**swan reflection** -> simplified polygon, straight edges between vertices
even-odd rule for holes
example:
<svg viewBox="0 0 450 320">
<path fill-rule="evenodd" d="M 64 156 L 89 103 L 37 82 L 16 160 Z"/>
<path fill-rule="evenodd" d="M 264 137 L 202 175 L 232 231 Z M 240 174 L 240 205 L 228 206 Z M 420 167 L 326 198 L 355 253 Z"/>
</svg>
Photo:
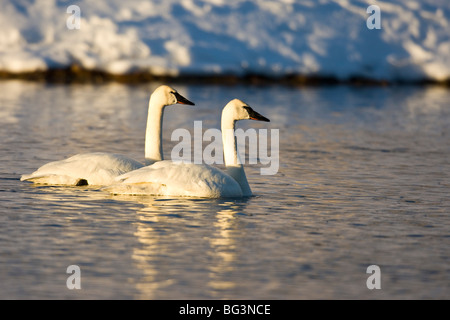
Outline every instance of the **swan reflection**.
<svg viewBox="0 0 450 320">
<path fill-rule="evenodd" d="M 213 263 L 209 267 L 209 281 L 208 286 L 211 290 L 213 294 L 222 290 L 226 290 L 233 289 L 236 285 L 236 283 L 226 275 L 232 272 L 234 268 L 233 266 L 236 259 L 236 243 L 235 239 L 237 228 L 237 215 L 240 209 L 239 206 L 234 205 L 231 203 L 224 203 L 221 210 L 218 211 L 216 215 L 216 221 L 214 224 L 216 231 L 209 240 L 210 244 L 212 259 Z"/>
<path fill-rule="evenodd" d="M 142 276 L 136 280 L 135 286 L 138 292 L 137 299 L 154 299 L 158 298 L 171 299 L 184 298 L 201 294 L 195 291 L 207 287 L 210 295 L 223 296 L 221 291 L 233 289 L 237 285 L 232 276 L 237 259 L 237 242 L 236 237 L 241 233 L 239 219 L 250 199 L 229 200 L 194 199 L 188 198 L 164 199 L 156 197 L 119 195 L 111 197 L 115 200 L 132 201 L 143 206 L 136 211 L 135 227 L 136 245 L 132 250 L 132 257 L 135 267 L 142 272 Z M 180 282 L 187 282 L 192 291 L 175 293 L 175 290 L 168 290 L 170 286 L 179 287 Z M 197 266 L 192 270 L 185 271 L 186 265 L 193 265 Z M 205 240 L 193 242 L 193 238 Z M 209 274 L 207 278 L 203 277 L 205 273 Z"/>
</svg>

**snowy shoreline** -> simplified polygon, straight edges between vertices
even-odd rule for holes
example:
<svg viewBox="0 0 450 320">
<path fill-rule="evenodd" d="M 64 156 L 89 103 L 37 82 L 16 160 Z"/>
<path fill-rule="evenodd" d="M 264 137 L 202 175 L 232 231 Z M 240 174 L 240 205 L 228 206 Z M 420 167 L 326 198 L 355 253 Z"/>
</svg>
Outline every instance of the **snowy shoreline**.
<svg viewBox="0 0 450 320">
<path fill-rule="evenodd" d="M 319 1 L 301 0 L 170 0 L 158 1 L 132 0 L 124 2 L 117 0 L 86 1 L 56 0 L 4 0 L 0 12 L 0 78 L 67 79 L 72 76 L 78 81 L 85 79 L 116 79 L 124 82 L 160 78 L 183 79 L 217 79 L 232 81 L 253 79 L 272 81 L 347 83 L 354 82 L 377 83 L 448 83 L 450 78 L 450 2 L 446 0 L 397 0 L 393 2 L 374 0 L 323 0 Z M 379 16 L 375 16 L 369 8 L 375 5 L 379 10 Z M 380 28 L 369 27 L 376 17 Z"/>
</svg>

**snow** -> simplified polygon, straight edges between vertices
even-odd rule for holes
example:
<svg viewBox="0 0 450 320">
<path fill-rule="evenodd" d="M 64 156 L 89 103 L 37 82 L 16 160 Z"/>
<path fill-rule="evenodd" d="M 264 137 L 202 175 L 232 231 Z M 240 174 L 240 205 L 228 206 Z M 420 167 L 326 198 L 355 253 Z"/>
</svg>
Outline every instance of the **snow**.
<svg viewBox="0 0 450 320">
<path fill-rule="evenodd" d="M 41 71 L 78 65 L 83 68 L 99 70 L 114 74 L 124 74 L 138 71 L 149 72 L 156 75 L 217 75 L 230 74 L 234 75 L 257 74 L 276 76 L 295 74 L 333 77 L 344 79 L 356 76 L 374 79 L 401 80 L 444 80 L 450 78 L 450 2 L 446 0 L 401 0 L 393 1 L 361 0 L 322 0 L 318 1 L 278 0 L 180 0 L 161 0 L 157 1 L 139 0 L 124 1 L 114 0 L 87 1 L 53 0 L 0 0 L 0 71 L 14 73 Z M 380 7 L 381 29 L 369 29 L 365 23 L 371 14 L 366 11 L 371 4 Z M 69 29 L 66 22 L 74 17 L 66 9 L 71 5 L 79 6 L 81 15 L 79 29 Z"/>
</svg>

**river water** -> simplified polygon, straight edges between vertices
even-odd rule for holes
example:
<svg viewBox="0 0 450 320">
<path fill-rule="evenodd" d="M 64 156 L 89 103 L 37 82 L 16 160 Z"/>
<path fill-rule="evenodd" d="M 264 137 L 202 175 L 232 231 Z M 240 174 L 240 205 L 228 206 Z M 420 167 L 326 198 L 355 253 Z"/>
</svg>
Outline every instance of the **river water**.
<svg viewBox="0 0 450 320">
<path fill-rule="evenodd" d="M 203 129 L 220 127 L 220 110 L 231 98 L 239 98 L 270 119 L 271 123 L 240 121 L 239 128 L 279 129 L 279 153 L 271 156 L 280 162 L 276 175 L 260 175 L 261 163 L 246 165 L 246 174 L 255 196 L 247 199 L 200 199 L 112 195 L 97 187 L 62 187 L 38 186 L 18 180 L 22 174 L 31 172 L 43 164 L 79 153 L 99 151 L 121 153 L 142 161 L 148 100 L 158 83 L 130 86 L 118 84 L 96 85 L 49 85 L 34 82 L 2 81 L 0 87 L 0 299 L 450 299 L 450 90 L 438 87 L 360 87 L 332 86 L 318 87 L 173 85 L 181 94 L 196 103 L 195 107 L 175 105 L 166 108 L 164 123 L 164 154 L 169 159 L 176 141 L 171 141 L 171 132 L 178 128 L 192 129 L 195 121 L 202 121 Z M 69 265 L 79 266 L 81 289 L 68 290 Z M 380 282 L 381 289 L 368 289 L 367 280 L 373 276 L 371 283 Z M 366 273 L 370 265 L 378 265 L 379 273 Z"/>
</svg>

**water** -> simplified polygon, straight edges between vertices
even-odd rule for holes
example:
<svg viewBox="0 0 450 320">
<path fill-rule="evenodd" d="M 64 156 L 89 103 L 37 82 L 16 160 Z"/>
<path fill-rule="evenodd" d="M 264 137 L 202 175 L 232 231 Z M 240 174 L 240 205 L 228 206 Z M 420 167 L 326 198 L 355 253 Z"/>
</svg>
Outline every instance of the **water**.
<svg viewBox="0 0 450 320">
<path fill-rule="evenodd" d="M 156 83 L 137 86 L 110 85 L 50 85 L 4 80 L 0 85 L 0 271 L 0 299 L 446 299 L 450 298 L 450 226 L 448 217 L 450 206 L 450 90 L 436 87 L 317 87 L 313 88 L 175 85 L 179 92 L 197 103 L 195 107 L 172 106 L 166 109 L 164 121 L 164 149 L 167 158 L 176 142 L 170 141 L 171 132 L 177 128 L 192 129 L 194 120 L 203 120 L 203 128 L 219 128 L 221 108 L 233 97 L 247 102 L 257 111 L 271 119 L 270 123 L 243 121 L 238 127 L 280 129 L 279 171 L 275 176 L 259 175 L 260 164 L 246 166 L 246 172 L 255 196 L 249 199 L 216 200 L 113 196 L 95 187 L 59 187 L 37 186 L 19 180 L 21 174 L 31 172 L 43 164 L 78 153 L 100 151 L 121 153 L 142 161 L 148 98 Z M 81 290 L 68 290 L 66 285 L 68 265 L 78 265 L 81 270 Z M 368 266 L 375 264 L 381 269 L 381 290 L 369 290 L 366 285 Z"/>
</svg>

